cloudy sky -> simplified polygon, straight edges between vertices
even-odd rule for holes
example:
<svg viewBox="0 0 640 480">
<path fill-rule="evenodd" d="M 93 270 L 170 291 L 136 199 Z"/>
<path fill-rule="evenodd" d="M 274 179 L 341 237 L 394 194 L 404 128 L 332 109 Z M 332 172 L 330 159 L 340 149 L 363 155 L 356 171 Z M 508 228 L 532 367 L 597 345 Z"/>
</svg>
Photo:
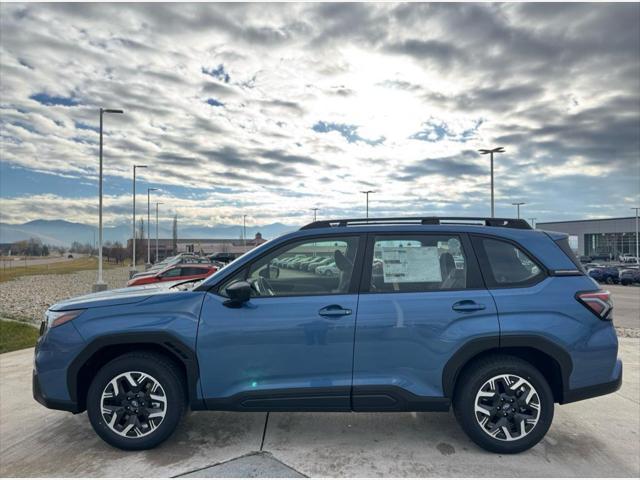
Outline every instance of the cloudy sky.
<svg viewBox="0 0 640 480">
<path fill-rule="evenodd" d="M 93 223 L 97 222 L 98 107 L 123 108 L 126 114 L 105 116 L 105 222 L 111 225 L 126 222 L 130 217 L 132 164 L 149 165 L 139 172 L 140 211 L 146 212 L 146 188 L 154 186 L 165 220 L 176 211 L 183 222 L 195 225 L 237 224 L 245 213 L 249 224 L 302 224 L 312 217 L 311 207 L 319 207 L 319 217 L 363 216 L 365 190 L 372 190 L 370 212 L 378 216 L 412 214 L 489 215 L 489 160 L 476 149 L 503 145 L 507 152 L 496 157 L 496 215 L 514 216 L 512 202 L 524 201 L 523 216 L 547 220 L 631 215 L 629 207 L 640 202 L 640 4 L 136 4 L 1 4 L 0 136 L 1 146 L 0 196 L 2 221 L 16 223 L 41 218 Z"/>
</svg>

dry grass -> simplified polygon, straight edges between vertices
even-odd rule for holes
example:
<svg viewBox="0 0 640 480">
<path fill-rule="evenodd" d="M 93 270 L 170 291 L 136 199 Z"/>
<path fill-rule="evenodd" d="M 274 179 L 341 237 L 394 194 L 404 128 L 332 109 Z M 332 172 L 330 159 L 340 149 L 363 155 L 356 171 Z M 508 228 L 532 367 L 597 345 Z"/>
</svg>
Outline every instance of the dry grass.
<svg viewBox="0 0 640 480">
<path fill-rule="evenodd" d="M 80 271 L 97 269 L 98 262 L 96 257 L 85 257 L 62 262 L 54 263 L 43 265 L 21 266 L 16 263 L 12 268 L 6 267 L 0 267 L 0 282 L 7 281 L 18 277 L 32 275 L 55 274 L 66 274 Z M 113 268 L 121 265 L 110 264 L 103 262 L 103 269 Z"/>
</svg>

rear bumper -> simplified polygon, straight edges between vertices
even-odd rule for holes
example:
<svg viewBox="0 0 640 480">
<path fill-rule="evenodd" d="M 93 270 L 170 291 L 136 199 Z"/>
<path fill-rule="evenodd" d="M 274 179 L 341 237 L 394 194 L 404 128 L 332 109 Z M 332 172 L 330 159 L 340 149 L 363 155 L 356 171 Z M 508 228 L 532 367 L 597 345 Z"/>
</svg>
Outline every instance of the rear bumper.
<svg viewBox="0 0 640 480">
<path fill-rule="evenodd" d="M 39 403 L 50 409 L 67 411 L 73 413 L 79 413 L 80 411 L 76 402 L 70 401 L 47 398 L 43 393 L 39 381 L 37 372 L 33 369 L 32 376 L 32 390 L 34 399 Z"/>
<path fill-rule="evenodd" d="M 617 368 L 618 373 L 614 379 L 610 381 L 585 387 L 565 391 L 561 404 L 565 404 L 612 393 L 620 389 L 622 384 L 623 368 L 621 360 L 617 360 L 619 367 Z"/>
</svg>

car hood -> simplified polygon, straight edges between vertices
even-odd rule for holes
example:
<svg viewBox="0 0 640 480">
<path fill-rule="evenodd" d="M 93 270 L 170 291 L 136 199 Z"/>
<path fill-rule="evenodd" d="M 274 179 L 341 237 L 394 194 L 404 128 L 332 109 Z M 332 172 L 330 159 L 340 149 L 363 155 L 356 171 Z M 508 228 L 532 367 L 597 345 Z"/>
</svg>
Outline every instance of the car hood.
<svg viewBox="0 0 640 480">
<path fill-rule="evenodd" d="M 170 290 L 171 286 L 185 282 L 183 281 L 157 283 L 122 288 L 89 294 L 64 300 L 50 307 L 51 311 L 59 311 L 121 305 L 137 303 L 143 301 L 152 296 L 163 293 L 176 292 Z"/>
</svg>

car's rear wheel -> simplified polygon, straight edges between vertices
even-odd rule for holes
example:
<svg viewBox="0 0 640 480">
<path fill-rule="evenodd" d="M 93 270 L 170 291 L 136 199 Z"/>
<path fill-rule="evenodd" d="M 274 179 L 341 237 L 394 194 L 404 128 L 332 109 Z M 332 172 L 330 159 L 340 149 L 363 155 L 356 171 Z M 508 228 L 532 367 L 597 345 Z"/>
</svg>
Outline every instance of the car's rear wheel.
<svg viewBox="0 0 640 480">
<path fill-rule="evenodd" d="M 168 357 L 149 352 L 133 352 L 116 358 L 101 368 L 90 385 L 87 396 L 87 411 L 91 424 L 98 435 L 108 443 L 115 447 L 126 450 L 140 450 L 152 448 L 164 441 L 173 433 L 184 413 L 186 406 L 184 383 L 181 372 Z"/>
<path fill-rule="evenodd" d="M 454 412 L 462 428 L 476 444 L 487 450 L 498 453 L 517 453 L 531 448 L 541 440 L 549 429 L 553 418 L 554 406 L 553 394 L 547 382 L 540 372 L 530 364 L 516 357 L 505 355 L 492 355 L 479 360 L 465 369 L 458 381 L 454 398 Z"/>
</svg>

